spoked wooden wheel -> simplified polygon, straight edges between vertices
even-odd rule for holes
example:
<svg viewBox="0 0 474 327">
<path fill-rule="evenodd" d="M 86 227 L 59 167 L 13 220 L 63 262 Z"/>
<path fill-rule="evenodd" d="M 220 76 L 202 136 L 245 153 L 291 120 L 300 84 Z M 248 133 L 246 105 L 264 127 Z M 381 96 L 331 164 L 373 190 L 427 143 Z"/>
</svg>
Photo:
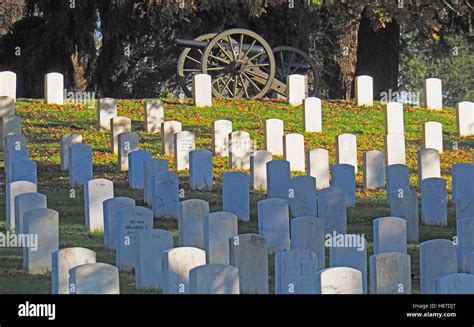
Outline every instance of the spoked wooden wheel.
<svg viewBox="0 0 474 327">
<path fill-rule="evenodd" d="M 192 97 L 192 79 L 193 75 L 201 73 L 201 65 L 202 55 L 204 50 L 197 48 L 185 48 L 181 53 L 178 62 L 178 81 L 182 90 L 187 97 Z M 199 36 L 193 40 L 197 41 L 209 41 L 217 35 L 217 33 L 210 33 Z"/>
<path fill-rule="evenodd" d="M 243 29 L 230 29 L 215 36 L 209 43 L 202 56 L 202 72 L 211 75 L 213 86 L 213 95 L 216 97 L 230 97 L 261 98 L 270 90 L 275 73 L 275 60 L 271 48 L 265 40 L 257 34 L 251 31 Z M 262 62 L 262 58 L 266 58 L 266 62 Z"/>
<path fill-rule="evenodd" d="M 318 71 L 314 62 L 306 53 L 299 49 L 287 46 L 281 46 L 273 48 L 273 53 L 275 58 L 276 66 L 275 78 L 285 84 L 288 76 L 294 74 L 299 74 L 307 77 L 307 96 L 311 96 L 318 97 L 320 88 L 320 77 Z"/>
</svg>

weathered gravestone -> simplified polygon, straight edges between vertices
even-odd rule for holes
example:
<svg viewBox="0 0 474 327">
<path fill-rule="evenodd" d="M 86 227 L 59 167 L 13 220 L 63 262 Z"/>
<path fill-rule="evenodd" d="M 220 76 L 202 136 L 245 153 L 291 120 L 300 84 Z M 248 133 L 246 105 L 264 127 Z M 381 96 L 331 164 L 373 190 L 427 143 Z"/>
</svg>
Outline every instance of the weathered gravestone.
<svg viewBox="0 0 474 327">
<path fill-rule="evenodd" d="M 96 263 L 96 252 L 82 247 L 72 247 L 68 248 L 65 248 L 52 252 L 52 272 L 51 276 L 52 282 L 52 294 L 70 294 L 69 285 L 69 270 L 80 265 L 91 263 Z"/>
<path fill-rule="evenodd" d="M 179 245 L 204 249 L 204 219 L 209 213 L 209 203 L 200 199 L 191 199 L 189 200 L 181 201 L 179 204 L 178 225 L 179 235 Z"/>
<path fill-rule="evenodd" d="M 142 150 L 136 150 L 138 151 L 133 151 L 128 154 L 128 159 L 129 169 L 128 173 L 129 179 L 129 187 L 133 189 L 144 189 L 144 175 L 145 177 L 144 164 L 145 162 L 152 159 L 152 156 L 150 152 Z"/>
<path fill-rule="evenodd" d="M 311 251 L 300 249 L 287 250 L 289 251 L 278 252 L 275 257 L 275 294 L 315 294 L 315 272 L 317 271 L 318 263 L 318 259 L 316 254 Z"/>
<path fill-rule="evenodd" d="M 465 196 L 474 197 L 474 190 L 471 185 L 474 185 L 474 164 L 464 163 L 459 163 L 452 166 L 452 195 L 454 202 L 457 202 L 457 199 Z"/>
<path fill-rule="evenodd" d="M 456 104 L 457 128 L 457 132 L 460 137 L 470 136 L 474 135 L 474 102 L 464 101 Z"/>
<path fill-rule="evenodd" d="M 74 187 L 81 186 L 86 183 L 93 178 L 92 152 L 92 148 L 90 146 L 83 144 L 74 144 L 70 147 L 69 154 L 69 183 L 70 187 Z"/>
<path fill-rule="evenodd" d="M 393 194 L 400 194 L 405 191 L 410 190 L 409 171 L 409 167 L 403 164 L 393 164 L 395 165 L 390 165 L 386 167 L 386 180 L 387 200 L 390 204 L 390 199 Z"/>
<path fill-rule="evenodd" d="M 332 267 L 334 268 L 329 268 L 318 271 L 316 275 L 315 292 L 318 294 L 363 294 L 362 272 L 356 269 L 348 267 Z"/>
<path fill-rule="evenodd" d="M 189 160 L 190 162 L 189 155 L 190 151 L 195 150 L 195 137 L 194 133 L 186 131 L 182 131 L 174 134 L 174 143 L 175 165 L 177 170 L 182 170 L 189 169 Z"/>
<path fill-rule="evenodd" d="M 240 294 L 239 285 L 239 269 L 230 265 L 222 264 L 208 264 L 192 268 L 189 273 L 190 293 L 193 294 Z"/>
<path fill-rule="evenodd" d="M 242 172 L 225 172 L 222 179 L 223 189 L 223 210 L 234 214 L 242 221 L 250 221 L 250 207 L 249 184 L 249 174 Z"/>
<path fill-rule="evenodd" d="M 58 250 L 59 246 L 59 215 L 57 211 L 45 208 L 40 208 L 31 210 L 24 213 L 24 233 L 28 235 L 37 235 L 37 243 L 35 247 L 30 245 L 23 248 L 23 267 L 27 270 L 28 274 L 44 274 L 51 271 L 52 267 L 52 253 Z"/>
<path fill-rule="evenodd" d="M 339 188 L 344 191 L 345 197 L 346 206 L 349 207 L 355 206 L 356 202 L 355 193 L 355 175 L 354 166 L 347 164 L 335 164 L 331 166 L 331 175 L 332 179 L 331 181 L 332 185 L 330 186 Z"/>
<path fill-rule="evenodd" d="M 411 294 L 411 269 L 410 256 L 404 253 L 394 252 L 389 252 L 373 255 L 370 258 L 370 294 Z"/>
<path fill-rule="evenodd" d="M 212 156 L 212 152 L 208 150 L 192 150 L 189 154 L 189 182 L 191 190 L 206 191 L 210 191 L 213 186 L 213 173 Z"/>
<path fill-rule="evenodd" d="M 309 216 L 317 216 L 317 204 L 316 181 L 314 177 L 308 176 L 295 176 L 290 179 L 289 190 L 289 198 L 290 214 L 292 218 L 296 217 Z"/>
<path fill-rule="evenodd" d="M 232 122 L 228 120 L 218 120 L 213 122 L 213 150 L 214 156 L 219 157 L 228 157 L 229 152 L 229 148 L 228 144 L 229 140 L 229 134 L 232 133 Z"/>
<path fill-rule="evenodd" d="M 437 78 L 429 78 L 424 80 L 425 102 L 425 106 L 427 109 L 438 110 L 443 110 L 442 91 L 442 81 Z"/>
<path fill-rule="evenodd" d="M 18 181 L 16 182 L 8 183 L 6 186 L 6 229 L 11 231 L 15 230 L 15 215 L 16 217 L 15 210 L 15 197 L 21 194 L 33 192 L 37 192 L 37 185 L 27 181 Z"/>
<path fill-rule="evenodd" d="M 229 264 L 229 238 L 238 235 L 238 221 L 237 216 L 231 213 L 222 211 L 223 212 L 213 212 L 205 216 L 204 221 L 204 246 L 206 253 L 207 263 L 216 263 Z"/>
<path fill-rule="evenodd" d="M 161 133 L 160 133 L 162 144 L 162 153 L 174 157 L 174 134 L 182 131 L 182 124 L 177 121 L 166 121 L 161 124 Z"/>
<path fill-rule="evenodd" d="M 4 140 L 6 136 L 11 135 L 21 135 L 22 125 L 21 118 L 17 116 L 3 116 L 5 117 L 0 117 L 0 135 L 2 139 L 0 141 L 2 149 L 4 148 Z"/>
<path fill-rule="evenodd" d="M 394 165 L 399 164 L 406 165 L 406 153 L 405 138 L 403 134 L 389 134 L 384 136 L 384 141 L 385 141 L 384 145 L 385 161 L 386 166 Z"/>
<path fill-rule="evenodd" d="M 45 99 L 47 104 L 53 104 L 64 105 L 64 76 L 59 73 L 49 73 L 44 75 L 44 85 Z"/>
<path fill-rule="evenodd" d="M 37 184 L 37 165 L 35 161 L 29 160 L 21 160 L 15 162 L 11 164 L 11 174 L 9 177 L 9 182 L 20 181 L 28 181 Z"/>
<path fill-rule="evenodd" d="M 434 281 L 434 286 L 435 294 L 457 294 L 455 295 L 464 294 L 474 294 L 474 275 L 463 273 L 453 273 L 451 274 L 437 277 Z"/>
<path fill-rule="evenodd" d="M 309 97 L 303 100 L 303 126 L 305 132 L 322 132 L 322 120 L 321 103 L 321 99 L 314 97 Z"/>
<path fill-rule="evenodd" d="M 265 149 L 274 155 L 278 155 L 280 156 L 284 154 L 283 146 L 284 128 L 284 122 L 279 119 L 266 119 L 264 127 L 264 137 Z"/>
<path fill-rule="evenodd" d="M 3 150 L 4 154 L 4 160 L 5 166 L 7 165 L 8 161 L 8 151 L 19 151 L 26 150 L 26 139 L 23 135 L 17 134 L 15 135 L 10 135 L 6 136 L 3 140 L 5 145 Z"/>
<path fill-rule="evenodd" d="M 0 72 L 0 96 L 6 96 L 10 97 L 16 101 L 16 92 L 17 78 L 15 73 L 10 71 L 4 71 Z"/>
<path fill-rule="evenodd" d="M 367 278 L 367 264 L 368 260 L 367 253 L 367 242 L 363 236 L 356 234 L 339 234 L 329 248 L 330 256 L 330 267 L 349 267 L 361 272 L 362 293 L 366 294 L 368 293 Z M 337 239 L 339 236 L 342 240 L 346 240 L 349 242 L 341 242 L 343 244 L 337 244 L 339 243 Z"/>
<path fill-rule="evenodd" d="M 106 248 L 111 249 L 116 249 L 116 241 L 119 231 L 119 227 L 120 223 L 118 219 L 119 214 L 119 210 L 126 208 L 135 206 L 135 200 L 131 198 L 125 197 L 113 197 L 103 201 L 104 232 L 104 244 Z"/>
<path fill-rule="evenodd" d="M 41 208 L 47 208 L 47 198 L 45 195 L 35 192 L 28 193 L 23 193 L 18 195 L 14 198 L 15 214 L 15 234 L 25 234 L 24 227 L 24 214 L 30 210 Z"/>
<path fill-rule="evenodd" d="M 317 148 L 309 151 L 306 154 L 306 174 L 315 178 L 316 180 L 316 189 L 319 190 L 326 188 L 330 186 L 329 154 L 328 151 L 324 149 Z"/>
<path fill-rule="evenodd" d="M 336 160 L 337 164 L 345 164 L 352 165 L 356 173 L 358 171 L 357 158 L 357 145 L 356 136 L 352 134 L 341 134 L 336 137 Z"/>
<path fill-rule="evenodd" d="M 443 152 L 443 135 L 442 124 L 437 122 L 426 122 L 423 126 L 423 147 L 427 149 L 429 148 L 434 149 L 441 153 Z"/>
<path fill-rule="evenodd" d="M 289 212 L 288 201 L 276 198 L 271 198 L 269 199 L 261 200 L 257 202 L 258 214 L 258 226 L 259 234 L 266 238 L 268 242 L 268 247 L 269 253 L 274 253 L 287 250 L 290 248 Z"/>
<path fill-rule="evenodd" d="M 322 219 L 311 216 L 304 216 L 291 219 L 291 249 L 302 249 L 310 251 L 317 255 L 318 263 L 317 271 L 325 268 L 325 237 L 324 220 Z"/>
<path fill-rule="evenodd" d="M 457 254 L 458 272 L 464 272 L 469 273 L 470 269 L 470 263 L 469 261 L 470 255 L 474 250 L 474 217 L 461 219 L 456 221 L 457 237 Z"/>
<path fill-rule="evenodd" d="M 267 166 L 267 194 L 268 198 L 278 198 L 286 200 L 288 199 L 290 176 L 290 163 L 285 160 L 272 160 L 266 164 Z"/>
<path fill-rule="evenodd" d="M 103 263 L 89 263 L 71 268 L 69 272 L 70 277 L 69 280 L 70 294 L 120 294 L 119 272 L 117 267 Z"/>
<path fill-rule="evenodd" d="M 399 134 L 404 135 L 404 119 L 403 104 L 398 102 L 390 102 L 386 104 L 384 113 L 385 131 L 385 135 L 394 134 Z"/>
<path fill-rule="evenodd" d="M 61 166 L 61 170 L 65 171 L 69 169 L 69 155 L 70 149 L 73 144 L 77 144 L 82 143 L 83 140 L 82 135 L 76 134 L 65 134 L 60 137 L 60 150 Z"/>
<path fill-rule="evenodd" d="M 169 172 L 161 172 L 153 175 L 152 184 L 153 210 L 155 218 L 172 219 L 178 220 L 179 198 L 179 183 L 177 174 Z"/>
<path fill-rule="evenodd" d="M 93 179 L 84 184 L 84 197 L 85 219 L 85 224 L 89 229 L 90 231 L 99 230 L 103 230 L 104 228 L 103 201 L 114 197 L 114 186 L 112 181 L 105 179 Z"/>
<path fill-rule="evenodd" d="M 4 159 L 5 167 L 4 172 L 5 170 L 5 177 L 6 183 L 8 183 L 12 181 L 13 169 L 13 165 L 18 162 L 23 161 L 29 160 L 29 152 L 25 147 L 18 150 L 14 148 L 11 148 L 5 147 L 5 154 Z"/>
<path fill-rule="evenodd" d="M 439 153 L 436 149 L 420 149 L 417 154 L 418 164 L 418 182 L 421 186 L 421 181 L 427 178 L 441 178 L 440 160 Z"/>
<path fill-rule="evenodd" d="M 381 188 L 385 186 L 385 168 L 384 153 L 380 151 L 374 150 L 364 152 L 363 157 L 363 170 L 364 188 L 369 189 L 374 189 Z"/>
<path fill-rule="evenodd" d="M 250 169 L 250 159 L 251 143 L 250 134 L 244 131 L 236 131 L 228 134 L 229 158 L 229 169 L 244 169 L 246 170 Z"/>
<path fill-rule="evenodd" d="M 8 133 L 6 132 L 9 130 L 8 126 L 11 119 L 15 118 L 15 99 L 11 97 L 7 96 L 0 96 L 0 150 L 3 150 L 4 144 L 4 137 L 6 137 Z M 21 134 L 21 126 L 20 130 L 17 134 Z"/>
<path fill-rule="evenodd" d="M 145 203 L 149 204 L 153 204 L 152 181 L 153 183 L 152 177 L 157 173 L 164 172 L 168 171 L 168 161 L 164 159 L 159 158 L 155 158 L 145 161 L 144 162 L 144 199 Z"/>
<path fill-rule="evenodd" d="M 355 88 L 356 102 L 358 106 L 373 106 L 373 78 L 366 75 L 356 76 L 355 83 Z"/>
<path fill-rule="evenodd" d="M 135 270 L 136 288 L 141 289 L 163 289 L 163 252 L 173 248 L 173 237 L 171 233 L 167 231 L 159 229 L 150 229 L 148 230 L 143 230 L 136 235 L 137 239 L 136 243 L 138 260 Z"/>
<path fill-rule="evenodd" d="M 118 134 L 118 166 L 120 171 L 129 171 L 129 162 L 128 157 L 129 153 L 139 150 L 139 137 L 137 133 L 133 132 L 126 132 Z"/>
<path fill-rule="evenodd" d="M 335 232 L 338 234 L 345 234 L 347 231 L 347 213 L 345 195 L 343 189 L 336 187 L 330 187 L 318 191 L 318 212 L 317 217 L 324 220 L 325 234 L 331 234 Z"/>
<path fill-rule="evenodd" d="M 240 293 L 247 294 L 268 294 L 269 290 L 268 287 L 268 249 L 267 240 L 265 237 L 255 234 L 240 234 L 229 239 L 229 244 L 230 264 L 238 268 L 239 270 L 239 275 Z"/>
<path fill-rule="evenodd" d="M 266 167 L 267 163 L 272 160 L 272 153 L 266 150 L 259 150 L 255 151 L 251 154 L 250 161 L 250 186 L 255 190 L 262 190 L 266 191 L 267 187 L 267 171 Z"/>
<path fill-rule="evenodd" d="M 118 216 L 118 225 L 119 225 L 117 238 L 116 257 L 116 266 L 121 269 L 128 271 L 130 271 L 138 266 L 138 238 L 137 236 L 140 232 L 153 229 L 153 213 L 151 210 L 144 207 L 136 206 L 131 207 L 127 207 L 120 210 Z"/>
<path fill-rule="evenodd" d="M 456 247 L 451 240 L 441 239 L 434 239 L 436 240 L 431 240 L 420 243 L 420 293 L 425 294 L 435 294 L 434 283 L 435 278 L 448 274 L 457 273 L 457 264 Z"/>
<path fill-rule="evenodd" d="M 117 100 L 112 98 L 104 98 L 98 99 L 97 110 L 97 127 L 99 131 L 106 131 L 110 130 L 111 125 L 110 124 L 111 119 L 117 117 Z"/>
<path fill-rule="evenodd" d="M 418 242 L 419 238 L 419 216 L 418 197 L 416 191 L 407 190 L 393 194 L 390 200 L 391 216 L 405 219 L 407 223 L 407 240 L 410 242 Z"/>
<path fill-rule="evenodd" d="M 206 252 L 200 249 L 191 247 L 180 247 L 178 248 L 170 249 L 163 252 L 162 256 L 163 260 L 163 280 L 164 284 L 163 290 L 165 294 L 190 294 L 189 283 L 189 274 L 190 270 L 196 267 L 201 266 L 206 264 Z"/>
<path fill-rule="evenodd" d="M 196 107 L 212 107 L 212 79 L 210 75 L 206 74 L 194 74 L 193 77 L 192 84 L 193 102 Z"/>
<path fill-rule="evenodd" d="M 293 106 L 298 106 L 302 104 L 305 98 L 306 94 L 306 85 L 305 76 L 297 74 L 287 75 L 288 95 L 288 103 Z"/>
<path fill-rule="evenodd" d="M 161 125 L 164 121 L 164 111 L 163 102 L 159 100 L 145 100 L 145 132 L 155 134 L 160 132 Z"/>
<path fill-rule="evenodd" d="M 129 132 L 131 132 L 131 119 L 127 117 L 119 116 L 118 117 L 114 117 L 110 119 L 110 139 L 111 149 L 114 154 L 118 154 L 118 135 L 122 133 Z"/>
<path fill-rule="evenodd" d="M 427 225 L 434 225 L 447 226 L 447 201 L 446 180 L 441 178 L 428 178 L 421 181 L 421 191 L 422 195 L 421 199 L 422 209 L 422 222 Z"/>
<path fill-rule="evenodd" d="M 407 253 L 407 223 L 405 219 L 394 217 L 381 217 L 383 218 L 378 218 L 373 221 L 374 254 L 378 254 L 390 252 L 394 252 Z"/>
<path fill-rule="evenodd" d="M 305 170 L 305 155 L 304 140 L 304 136 L 300 134 L 293 133 L 291 134 L 286 134 L 284 137 L 284 158 L 290 163 L 290 167 L 291 171 L 295 171 L 304 172 Z"/>
</svg>

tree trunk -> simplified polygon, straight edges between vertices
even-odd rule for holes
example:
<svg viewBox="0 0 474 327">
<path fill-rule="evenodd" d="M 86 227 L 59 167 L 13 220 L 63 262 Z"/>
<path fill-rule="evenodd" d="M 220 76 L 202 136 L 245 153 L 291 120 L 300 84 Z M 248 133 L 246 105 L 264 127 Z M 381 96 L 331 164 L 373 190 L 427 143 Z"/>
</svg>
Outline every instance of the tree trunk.
<svg viewBox="0 0 474 327">
<path fill-rule="evenodd" d="M 355 76 L 357 59 L 358 37 L 359 22 L 355 15 L 338 19 L 328 26 L 329 30 L 327 32 L 328 36 L 327 40 L 330 51 L 333 55 L 324 59 L 324 79 L 328 87 L 328 97 L 331 99 L 349 99 L 351 95 L 352 83 Z"/>
<path fill-rule="evenodd" d="M 363 75 L 370 75 L 373 79 L 373 83 L 374 99 L 379 100 L 383 92 L 396 92 L 398 89 L 398 79 L 399 73 L 398 69 L 399 61 L 399 49 L 400 27 L 397 23 L 388 23 L 384 28 L 374 31 L 368 18 L 363 14 L 359 29 L 358 42 L 356 76 Z"/>
</svg>

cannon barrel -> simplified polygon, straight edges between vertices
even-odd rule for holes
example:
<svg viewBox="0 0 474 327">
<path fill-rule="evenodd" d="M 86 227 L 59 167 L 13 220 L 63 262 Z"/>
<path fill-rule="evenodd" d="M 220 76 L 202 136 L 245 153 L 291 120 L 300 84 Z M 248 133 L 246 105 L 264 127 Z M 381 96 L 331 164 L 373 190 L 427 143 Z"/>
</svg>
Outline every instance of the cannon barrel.
<svg viewBox="0 0 474 327">
<path fill-rule="evenodd" d="M 199 41 L 184 39 L 177 38 L 176 40 L 175 38 L 175 45 L 177 46 L 196 49 L 205 49 L 209 43 L 210 42 L 203 41 Z M 254 45 L 250 51 L 249 53 L 251 54 L 255 54 L 259 53 L 264 52 L 264 48 L 260 46 L 256 45 Z M 242 51 L 246 52 L 249 49 L 250 45 L 248 44 L 242 44 Z"/>
</svg>

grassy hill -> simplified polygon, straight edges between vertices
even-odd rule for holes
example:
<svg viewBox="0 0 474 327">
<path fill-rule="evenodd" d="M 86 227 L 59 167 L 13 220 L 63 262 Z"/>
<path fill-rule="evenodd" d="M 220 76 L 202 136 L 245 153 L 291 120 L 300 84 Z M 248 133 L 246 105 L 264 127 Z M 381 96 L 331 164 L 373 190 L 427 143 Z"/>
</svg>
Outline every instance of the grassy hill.
<svg viewBox="0 0 474 327">
<path fill-rule="evenodd" d="M 283 102 L 216 99 L 213 107 L 204 109 L 193 107 L 188 100 L 165 99 L 165 120 L 180 120 L 184 130 L 196 133 L 196 148 L 212 149 L 212 121 L 219 119 L 230 119 L 233 123 L 233 130 L 246 130 L 257 143 L 259 149 L 263 148 L 264 128 L 265 119 L 278 118 L 284 121 L 285 133 L 300 133 L 304 134 L 306 150 L 323 147 L 330 152 L 330 164 L 335 163 L 335 137 L 343 132 L 357 135 L 359 171 L 356 176 L 357 186 L 357 206 L 348 210 L 348 232 L 364 234 L 369 244 L 368 254 L 372 255 L 372 219 L 390 215 L 390 210 L 385 200 L 385 190 L 368 191 L 362 188 L 362 155 L 365 150 L 384 150 L 384 120 L 383 107 L 378 104 L 365 108 L 355 106 L 353 102 L 323 101 L 323 133 L 304 133 L 301 107 L 292 107 Z M 16 111 L 23 121 L 23 133 L 26 137 L 31 159 L 37 161 L 39 186 L 37 191 L 48 196 L 48 207 L 60 212 L 60 247 L 82 246 L 97 252 L 97 261 L 115 264 L 115 253 L 104 249 L 102 234 L 89 232 L 84 225 L 84 204 L 82 191 L 78 191 L 75 198 L 69 198 L 68 173 L 60 171 L 59 139 L 62 134 L 74 132 L 83 135 L 83 142 L 93 147 L 94 177 L 111 179 L 114 183 L 116 196 L 128 196 L 136 199 L 138 205 L 143 205 L 143 192 L 128 189 L 128 174 L 117 169 L 117 157 L 110 152 L 109 133 L 96 130 L 96 109 L 81 105 L 49 106 L 42 100 L 18 99 Z M 443 124 L 445 152 L 441 154 L 442 176 L 446 178 L 449 196 L 451 192 L 451 166 L 455 163 L 472 161 L 473 138 L 461 139 L 456 136 L 456 122 L 454 109 L 447 108 L 441 112 L 434 112 L 419 108 L 405 106 L 405 123 L 407 163 L 410 168 L 412 189 L 417 189 L 416 150 L 422 147 L 423 122 L 436 121 Z M 30 276 L 22 270 L 22 249 L 0 248 L 0 293 L 49 293 L 51 289 L 50 275 Z M 161 146 L 160 136 L 144 133 L 144 102 L 137 100 L 119 100 L 118 114 L 132 118 L 132 129 L 140 135 L 142 149 L 152 152 L 154 156 L 170 159 L 170 169 L 174 168 L 172 159 L 160 154 Z M 188 172 L 180 172 L 180 187 L 185 190 L 185 199 L 200 198 L 209 202 L 211 211 L 222 211 L 222 199 L 221 176 L 228 168 L 227 159 L 213 158 L 215 187 L 212 192 L 195 192 L 189 190 Z M 453 203 L 449 201 L 449 214 L 448 227 L 420 226 L 420 241 L 438 238 L 452 239 L 456 232 Z M 264 193 L 251 191 L 251 221 L 246 223 L 239 222 L 239 233 L 257 232 L 257 201 L 265 197 Z M 414 293 L 419 291 L 419 245 L 409 244 L 412 266 L 412 279 Z M 120 272 L 121 293 L 136 293 L 133 274 Z M 3 177 L 0 188 L 0 231 L 5 232 L 5 187 Z M 155 227 L 172 231 L 176 246 L 178 241 L 177 222 L 155 220 Z M 274 258 L 270 257 L 270 288 L 274 287 L 273 270 Z"/>
</svg>

